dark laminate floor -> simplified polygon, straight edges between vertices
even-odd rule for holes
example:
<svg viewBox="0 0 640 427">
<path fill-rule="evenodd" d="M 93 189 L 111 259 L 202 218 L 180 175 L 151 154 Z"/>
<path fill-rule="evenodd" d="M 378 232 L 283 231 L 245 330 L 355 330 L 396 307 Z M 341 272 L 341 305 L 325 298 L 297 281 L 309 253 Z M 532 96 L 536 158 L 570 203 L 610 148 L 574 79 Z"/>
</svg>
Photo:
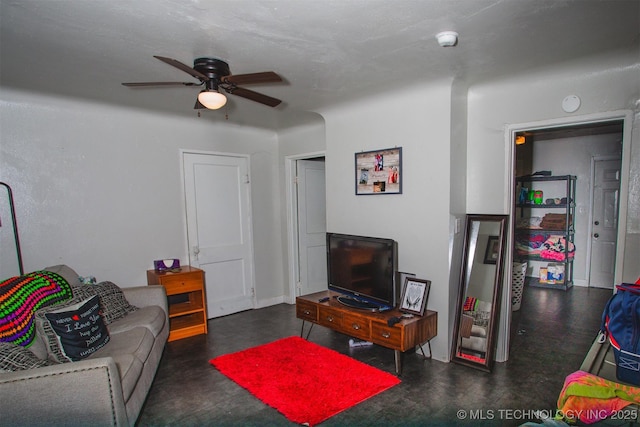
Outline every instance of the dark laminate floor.
<svg viewBox="0 0 640 427">
<path fill-rule="evenodd" d="M 455 364 L 433 360 L 421 361 L 418 354 L 406 354 L 401 384 L 335 416 L 324 422 L 322 426 L 433 425 L 519 425 L 527 421 L 539 421 L 531 416 L 534 411 L 555 411 L 557 398 L 566 375 L 578 369 L 598 329 L 602 310 L 612 291 L 601 289 L 575 288 L 565 291 L 526 287 L 521 308 L 514 316 L 510 361 L 498 364 L 490 374 Z M 295 318 L 295 305 L 280 305 L 209 320 L 209 334 L 168 343 L 155 380 L 138 422 L 139 426 L 179 425 L 206 426 L 281 426 L 294 425 L 274 409 L 265 405 L 220 373 L 208 363 L 211 358 L 300 333 L 301 321 Z M 393 351 L 377 346 L 349 350 L 348 337 L 316 325 L 309 340 L 389 372 L 394 372 Z M 457 415 L 458 410 L 473 411 L 486 420 L 460 420 Z"/>
</svg>

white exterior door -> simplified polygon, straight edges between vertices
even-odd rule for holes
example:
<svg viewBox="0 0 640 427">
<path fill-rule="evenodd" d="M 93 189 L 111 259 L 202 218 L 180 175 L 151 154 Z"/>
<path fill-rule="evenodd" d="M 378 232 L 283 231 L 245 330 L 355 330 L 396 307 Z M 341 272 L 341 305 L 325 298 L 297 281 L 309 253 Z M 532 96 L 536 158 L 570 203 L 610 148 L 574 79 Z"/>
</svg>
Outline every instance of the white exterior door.
<svg viewBox="0 0 640 427">
<path fill-rule="evenodd" d="M 591 243 L 591 252 L 589 282 L 590 287 L 613 288 L 614 282 L 616 247 L 618 222 L 618 208 L 620 181 L 620 159 L 614 160 L 596 160 L 594 170 Z"/>
<path fill-rule="evenodd" d="M 297 160 L 298 238 L 298 248 L 300 273 L 298 289 L 299 295 L 305 295 L 327 289 L 326 236 L 326 212 L 325 161 Z"/>
<path fill-rule="evenodd" d="M 183 153 L 183 165 L 186 203 L 187 233 L 191 265 L 201 268 L 205 273 L 207 312 L 209 318 L 219 317 L 255 307 L 254 294 L 253 262 L 250 205 L 250 188 L 248 159 L 242 156 Z"/>
</svg>

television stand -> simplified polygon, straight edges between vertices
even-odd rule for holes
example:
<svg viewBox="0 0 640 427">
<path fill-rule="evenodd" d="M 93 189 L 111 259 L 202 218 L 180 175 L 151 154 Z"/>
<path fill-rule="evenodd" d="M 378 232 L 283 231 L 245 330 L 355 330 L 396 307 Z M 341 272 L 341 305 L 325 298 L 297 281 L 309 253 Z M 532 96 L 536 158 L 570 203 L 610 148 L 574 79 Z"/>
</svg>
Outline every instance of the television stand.
<svg viewBox="0 0 640 427">
<path fill-rule="evenodd" d="M 403 314 L 395 308 L 384 312 L 371 312 L 348 307 L 337 301 L 338 294 L 330 291 L 323 291 L 317 293 L 296 297 L 296 317 L 303 320 L 301 332 L 301 338 L 304 332 L 305 322 L 310 322 L 312 327 L 317 324 L 358 339 L 371 342 L 394 350 L 396 375 L 402 375 L 402 360 L 404 352 L 414 349 L 419 346 L 422 351 L 422 343 L 428 343 L 429 349 L 429 358 L 431 358 L 431 351 L 430 340 L 437 335 L 437 312 L 428 309 L 423 316 L 415 316 L 411 318 L 402 318 L 399 323 L 389 326 L 389 319 L 399 317 Z M 310 336 L 310 328 L 306 338 Z"/>
<path fill-rule="evenodd" d="M 348 307 L 367 310 L 370 311 L 377 311 L 381 310 L 381 306 L 376 304 L 346 296 L 338 296 L 336 298 L 338 302 Z"/>
</svg>

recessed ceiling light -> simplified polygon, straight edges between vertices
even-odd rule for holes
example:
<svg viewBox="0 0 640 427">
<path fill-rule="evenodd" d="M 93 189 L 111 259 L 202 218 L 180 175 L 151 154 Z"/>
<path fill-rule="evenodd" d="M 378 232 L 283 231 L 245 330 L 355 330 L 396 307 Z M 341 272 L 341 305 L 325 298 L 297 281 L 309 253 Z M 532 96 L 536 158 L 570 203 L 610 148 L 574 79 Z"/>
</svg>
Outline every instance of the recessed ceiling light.
<svg viewBox="0 0 640 427">
<path fill-rule="evenodd" d="M 458 39 L 458 33 L 454 31 L 444 31 L 437 34 L 436 38 L 438 42 L 441 47 L 451 47 L 457 45 Z"/>
</svg>

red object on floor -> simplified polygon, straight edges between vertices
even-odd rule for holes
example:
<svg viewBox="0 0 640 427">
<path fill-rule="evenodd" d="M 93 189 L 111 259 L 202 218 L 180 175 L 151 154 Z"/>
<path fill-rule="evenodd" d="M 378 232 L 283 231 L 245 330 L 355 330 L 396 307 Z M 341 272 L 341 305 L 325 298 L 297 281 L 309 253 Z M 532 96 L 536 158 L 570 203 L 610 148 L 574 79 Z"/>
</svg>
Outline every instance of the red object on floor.
<svg viewBox="0 0 640 427">
<path fill-rule="evenodd" d="M 210 363 L 222 373 L 250 392 L 264 403 L 276 409 L 292 422 L 313 426 L 355 405 L 402 382 L 395 376 L 335 351 L 294 336 L 282 339 L 266 344 L 212 359 Z"/>
</svg>

